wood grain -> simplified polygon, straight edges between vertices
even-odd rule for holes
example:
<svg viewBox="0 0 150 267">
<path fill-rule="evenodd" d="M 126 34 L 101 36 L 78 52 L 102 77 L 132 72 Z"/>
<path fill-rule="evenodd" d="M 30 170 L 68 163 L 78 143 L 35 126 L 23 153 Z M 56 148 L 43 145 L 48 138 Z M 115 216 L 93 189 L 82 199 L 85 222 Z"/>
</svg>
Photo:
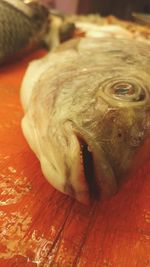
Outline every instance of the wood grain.
<svg viewBox="0 0 150 267">
<path fill-rule="evenodd" d="M 40 51 L 31 56 L 14 64 L 0 68 L 0 241 L 0 267 L 31 267 L 35 266 L 44 267 L 73 267 L 150 267 L 150 161 L 145 165 L 133 176 L 124 185 L 120 192 L 112 198 L 102 203 L 96 202 L 92 203 L 91 206 L 83 206 L 70 198 L 60 193 L 51 187 L 43 176 L 41 172 L 39 163 L 35 156 L 29 148 L 21 132 L 20 124 L 23 114 L 20 103 L 19 96 L 19 92 L 21 81 L 29 61 L 34 58 L 42 56 L 44 52 Z"/>
</svg>

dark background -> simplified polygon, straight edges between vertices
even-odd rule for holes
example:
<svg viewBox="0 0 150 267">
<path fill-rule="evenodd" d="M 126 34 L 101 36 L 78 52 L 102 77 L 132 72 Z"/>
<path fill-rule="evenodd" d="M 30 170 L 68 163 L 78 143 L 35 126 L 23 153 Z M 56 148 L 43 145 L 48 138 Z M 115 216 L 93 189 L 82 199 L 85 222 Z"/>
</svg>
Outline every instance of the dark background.
<svg viewBox="0 0 150 267">
<path fill-rule="evenodd" d="M 150 0 L 80 0 L 79 3 L 78 8 L 78 12 L 79 14 L 95 13 L 100 13 L 102 16 L 113 15 L 117 16 L 119 18 L 130 20 L 132 19 L 132 12 L 139 12 L 146 13 L 150 14 Z"/>
</svg>

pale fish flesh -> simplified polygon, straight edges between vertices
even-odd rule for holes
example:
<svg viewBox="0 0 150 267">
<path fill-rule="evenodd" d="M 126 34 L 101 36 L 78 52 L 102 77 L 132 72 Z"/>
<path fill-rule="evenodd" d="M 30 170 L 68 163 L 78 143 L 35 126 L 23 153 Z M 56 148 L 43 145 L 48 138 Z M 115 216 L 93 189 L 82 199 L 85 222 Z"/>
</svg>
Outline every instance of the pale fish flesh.
<svg viewBox="0 0 150 267">
<path fill-rule="evenodd" d="M 121 39 L 111 38 L 84 38 L 72 40 L 64 44 L 56 51 L 49 54 L 44 58 L 31 63 L 24 78 L 21 90 L 21 99 L 25 114 L 22 123 L 23 132 L 31 148 L 38 158 L 41 164 L 41 168 L 45 176 L 52 185 L 59 190 L 75 198 L 82 203 L 88 203 L 91 198 L 103 198 L 112 195 L 117 192 L 122 180 L 146 161 L 150 155 L 150 53 L 150 45 L 141 41 L 137 41 L 129 38 Z"/>
</svg>

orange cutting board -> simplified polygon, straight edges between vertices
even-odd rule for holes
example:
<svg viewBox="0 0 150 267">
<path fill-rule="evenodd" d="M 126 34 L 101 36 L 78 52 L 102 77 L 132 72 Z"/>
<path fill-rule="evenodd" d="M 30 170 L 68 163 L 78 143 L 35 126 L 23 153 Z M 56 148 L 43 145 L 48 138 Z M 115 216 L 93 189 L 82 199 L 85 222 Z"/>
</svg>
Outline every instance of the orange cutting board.
<svg viewBox="0 0 150 267">
<path fill-rule="evenodd" d="M 39 51 L 16 63 L 1 67 L 0 72 L 0 267 L 25 267 L 23 266 L 31 267 L 35 266 L 42 267 L 70 267 L 74 266 L 81 267 L 150 267 L 150 162 L 145 165 L 133 176 L 124 185 L 121 191 L 115 196 L 109 200 L 103 202 L 95 202 L 88 206 L 84 206 L 69 197 L 64 195 L 53 188 L 51 186 L 42 175 L 39 162 L 29 147 L 22 134 L 20 124 L 23 113 L 20 103 L 19 96 L 20 84 L 29 61 L 34 58 L 44 56 L 44 51 Z"/>
</svg>

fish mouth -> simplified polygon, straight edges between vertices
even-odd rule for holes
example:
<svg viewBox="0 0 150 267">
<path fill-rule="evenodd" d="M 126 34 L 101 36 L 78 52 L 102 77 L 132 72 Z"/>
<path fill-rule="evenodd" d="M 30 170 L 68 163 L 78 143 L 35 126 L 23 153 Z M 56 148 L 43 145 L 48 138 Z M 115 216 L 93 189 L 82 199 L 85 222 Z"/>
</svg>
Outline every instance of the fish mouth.
<svg viewBox="0 0 150 267">
<path fill-rule="evenodd" d="M 84 178 L 88 186 L 88 187 L 90 198 L 95 199 L 99 199 L 100 197 L 100 189 L 96 181 L 96 176 L 94 163 L 94 159 L 93 154 L 90 150 L 88 143 L 83 138 L 79 137 L 78 136 L 78 140 L 80 147 L 80 156 L 82 168 L 83 170 Z"/>
<path fill-rule="evenodd" d="M 116 193 L 118 189 L 116 178 L 112 169 L 109 163 L 105 157 L 102 150 L 88 144 L 89 142 L 86 141 L 85 138 L 81 137 L 77 137 L 78 139 L 79 144 L 80 148 L 80 161 L 81 167 L 80 167 L 84 176 L 85 183 L 87 184 L 88 189 L 89 199 L 96 199 L 94 200 L 104 199 Z"/>
</svg>

